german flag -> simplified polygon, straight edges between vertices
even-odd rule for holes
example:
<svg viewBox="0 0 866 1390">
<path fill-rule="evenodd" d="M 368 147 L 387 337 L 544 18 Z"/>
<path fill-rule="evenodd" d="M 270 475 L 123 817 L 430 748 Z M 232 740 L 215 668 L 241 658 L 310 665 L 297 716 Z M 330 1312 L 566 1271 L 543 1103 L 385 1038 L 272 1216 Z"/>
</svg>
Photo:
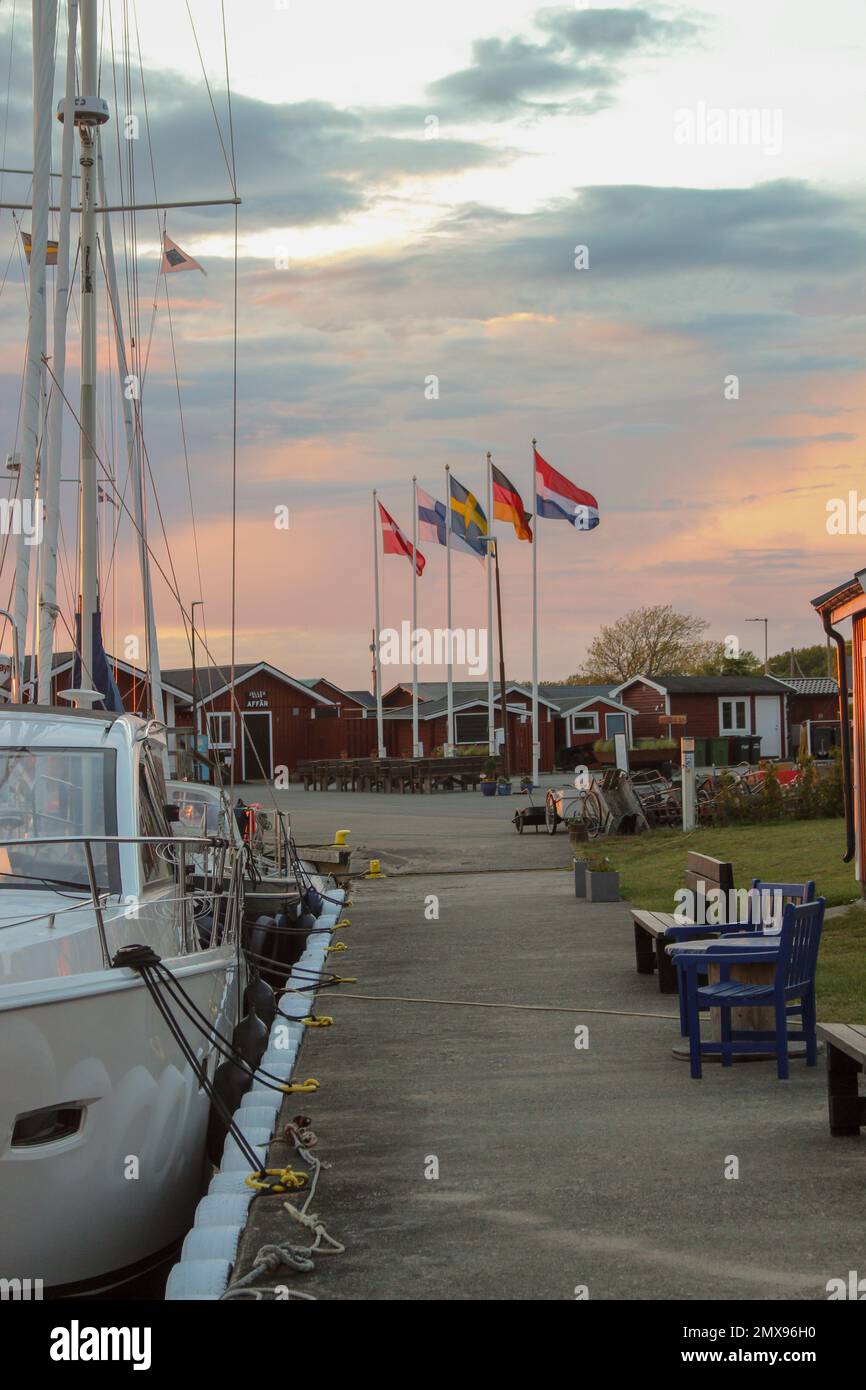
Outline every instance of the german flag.
<svg viewBox="0 0 866 1390">
<path fill-rule="evenodd" d="M 532 541 L 532 531 L 529 524 L 531 515 L 526 512 L 520 495 L 505 475 L 491 462 L 493 490 L 493 509 L 495 518 L 513 523 L 517 539 Z"/>
</svg>

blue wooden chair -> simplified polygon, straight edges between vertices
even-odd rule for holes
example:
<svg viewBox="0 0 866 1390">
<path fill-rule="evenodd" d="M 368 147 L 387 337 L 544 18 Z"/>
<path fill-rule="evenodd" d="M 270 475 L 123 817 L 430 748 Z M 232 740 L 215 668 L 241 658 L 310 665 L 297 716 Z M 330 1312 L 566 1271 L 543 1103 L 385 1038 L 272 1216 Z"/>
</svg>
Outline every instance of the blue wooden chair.
<svg viewBox="0 0 866 1390">
<path fill-rule="evenodd" d="M 816 1014 L 814 980 L 825 906 L 824 897 L 797 906 L 789 902 L 784 911 L 782 929 L 767 951 L 752 948 L 737 950 L 736 940 L 727 936 L 705 952 L 677 955 L 683 963 L 687 996 L 687 1015 L 692 1078 L 702 1078 L 701 1056 L 720 1052 L 723 1066 L 731 1066 L 735 1052 L 776 1052 L 778 1079 L 789 1078 L 788 1042 L 792 1040 L 805 1041 L 807 1066 L 817 1065 Z M 774 1031 L 731 1029 L 731 1010 L 736 1007 L 771 1007 L 776 1011 Z M 736 963 L 755 962 L 775 962 L 775 979 L 765 985 L 730 981 L 730 966 Z M 721 1009 L 721 1041 L 701 1041 L 699 1009 Z M 719 965 L 721 978 L 717 983 L 700 985 L 697 972 L 713 962 Z M 801 1031 L 788 1032 L 788 1019 L 800 1014 Z"/>
<path fill-rule="evenodd" d="M 746 923 L 724 923 L 709 929 L 707 934 L 718 932 L 719 936 L 728 937 L 763 930 L 773 923 L 763 921 L 763 913 L 768 901 L 775 912 L 780 900 L 783 908 L 789 903 L 796 905 L 815 901 L 815 882 L 810 880 L 803 883 L 785 883 L 764 881 L 756 878 L 751 881 L 747 906 Z M 676 957 L 681 1037 L 688 1036 L 688 1027 L 684 970 L 681 957 Z M 696 935 L 694 927 L 676 928 L 670 930 L 671 937 L 676 940 L 685 940 Z"/>
</svg>

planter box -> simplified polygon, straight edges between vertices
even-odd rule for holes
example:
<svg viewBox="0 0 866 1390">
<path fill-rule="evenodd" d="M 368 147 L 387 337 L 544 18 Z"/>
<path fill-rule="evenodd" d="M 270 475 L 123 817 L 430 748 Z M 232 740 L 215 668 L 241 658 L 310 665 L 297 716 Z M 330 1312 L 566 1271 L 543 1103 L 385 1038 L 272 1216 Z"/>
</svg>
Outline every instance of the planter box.
<svg viewBox="0 0 866 1390">
<path fill-rule="evenodd" d="M 512 791 L 511 783 L 497 784 L 497 795 L 504 796 L 511 795 Z"/>
<path fill-rule="evenodd" d="M 633 768 L 642 767 L 650 767 L 671 760 L 675 755 L 677 750 L 673 748 L 650 749 L 630 748 L 628 752 L 629 765 Z M 594 755 L 598 763 L 603 766 L 613 766 L 615 762 L 615 752 L 611 750 L 595 752 Z"/>
<path fill-rule="evenodd" d="M 610 871 L 588 870 L 587 875 L 587 899 L 592 902 L 616 902 L 620 901 L 618 871 Z"/>
<path fill-rule="evenodd" d="M 495 782 L 480 782 L 480 789 L 483 796 L 491 797 L 496 795 L 497 791 L 497 786 Z"/>
<path fill-rule="evenodd" d="M 575 897 L 579 899 L 585 899 L 587 895 L 587 866 L 586 861 L 574 858 L 574 885 Z"/>
</svg>

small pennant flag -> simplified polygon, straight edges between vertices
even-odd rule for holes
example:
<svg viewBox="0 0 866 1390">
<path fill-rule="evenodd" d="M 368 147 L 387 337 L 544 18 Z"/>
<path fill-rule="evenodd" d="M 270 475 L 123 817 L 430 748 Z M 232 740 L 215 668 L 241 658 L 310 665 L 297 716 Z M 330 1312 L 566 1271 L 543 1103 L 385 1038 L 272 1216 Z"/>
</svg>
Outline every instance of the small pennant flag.
<svg viewBox="0 0 866 1390">
<path fill-rule="evenodd" d="M 98 502 L 106 502 L 115 507 L 116 508 L 117 504 L 113 497 L 111 496 L 102 483 L 98 483 L 97 488 Z"/>
<path fill-rule="evenodd" d="M 553 469 L 535 449 L 536 499 L 536 512 L 538 517 L 548 519 L 564 519 L 580 530 L 591 530 L 599 525 L 599 512 L 596 498 Z"/>
<path fill-rule="evenodd" d="M 394 554 L 403 555 L 414 561 L 416 572 L 419 578 L 422 574 L 426 563 L 425 557 L 416 549 L 381 503 L 378 504 L 382 530 L 383 552 L 387 554 Z"/>
<path fill-rule="evenodd" d="M 58 254 L 58 241 L 48 239 L 46 246 L 46 265 L 56 265 Z M 23 246 L 28 264 L 30 263 L 32 250 L 32 238 L 31 233 L 22 230 L 21 234 Z"/>
<path fill-rule="evenodd" d="M 505 475 L 495 465 L 491 464 L 493 500 L 493 512 L 495 519 L 512 522 L 517 538 L 532 542 L 532 531 L 530 525 L 530 516 L 525 509 L 520 495 Z"/>
<path fill-rule="evenodd" d="M 188 270 L 198 270 L 207 275 L 200 263 L 183 251 L 165 232 L 163 238 L 163 253 L 161 271 L 165 274 Z"/>
</svg>

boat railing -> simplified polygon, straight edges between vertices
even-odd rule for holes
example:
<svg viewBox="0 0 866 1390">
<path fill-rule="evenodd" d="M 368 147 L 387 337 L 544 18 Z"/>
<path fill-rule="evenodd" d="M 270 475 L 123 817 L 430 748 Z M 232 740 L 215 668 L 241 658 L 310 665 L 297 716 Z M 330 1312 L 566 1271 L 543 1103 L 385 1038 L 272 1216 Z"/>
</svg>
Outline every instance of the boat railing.
<svg viewBox="0 0 866 1390">
<path fill-rule="evenodd" d="M 104 969 L 114 968 L 104 914 L 114 896 L 127 912 L 141 905 L 141 898 L 114 894 L 99 885 L 94 857 L 94 846 L 154 846 L 158 856 L 177 871 L 178 896 L 168 901 L 180 904 L 181 919 L 178 944 L 181 954 L 191 954 L 228 940 L 235 940 L 241 928 L 243 871 L 243 849 L 227 838 L 213 835 L 152 836 L 96 835 L 92 834 L 0 839 L 0 850 L 77 845 L 82 847 L 88 884 L 81 883 L 82 892 L 89 892 L 89 898 L 75 904 L 74 909 L 91 908 L 94 914 Z M 199 937 L 196 920 L 211 915 L 211 929 L 206 945 Z M 188 888 L 190 871 L 200 880 L 193 888 Z M 198 862 L 191 861 L 190 854 L 198 854 Z"/>
</svg>

